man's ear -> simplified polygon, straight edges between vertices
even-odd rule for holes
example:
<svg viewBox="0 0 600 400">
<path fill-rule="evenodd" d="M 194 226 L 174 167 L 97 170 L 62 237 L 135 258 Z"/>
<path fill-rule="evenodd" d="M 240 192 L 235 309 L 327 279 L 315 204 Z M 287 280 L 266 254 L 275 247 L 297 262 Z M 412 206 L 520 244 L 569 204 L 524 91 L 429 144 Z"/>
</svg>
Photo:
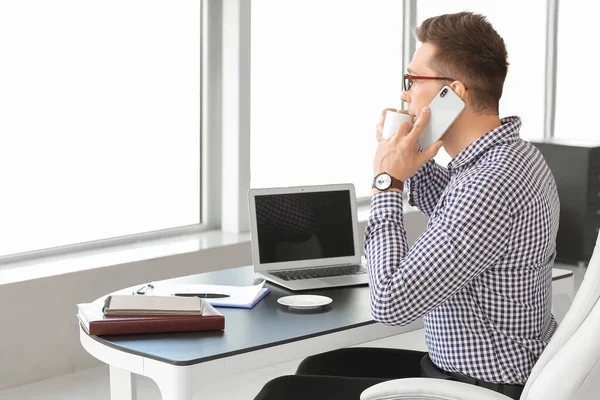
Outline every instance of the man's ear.
<svg viewBox="0 0 600 400">
<path fill-rule="evenodd" d="M 466 102 L 467 92 L 465 85 L 460 81 L 454 81 L 449 85 L 454 91 L 462 100 Z"/>
</svg>

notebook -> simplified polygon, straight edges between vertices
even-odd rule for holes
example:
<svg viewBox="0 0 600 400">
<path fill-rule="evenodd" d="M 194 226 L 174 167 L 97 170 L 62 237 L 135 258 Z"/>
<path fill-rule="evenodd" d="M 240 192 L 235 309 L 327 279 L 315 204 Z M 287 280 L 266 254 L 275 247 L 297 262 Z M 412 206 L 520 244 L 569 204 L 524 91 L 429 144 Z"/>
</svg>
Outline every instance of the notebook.
<svg viewBox="0 0 600 400">
<path fill-rule="evenodd" d="M 342 286 L 360 285 L 369 284 L 366 266 L 361 264 L 361 256 L 358 227 L 355 190 L 353 184 L 333 184 L 329 185 L 252 189 L 248 192 L 252 255 L 255 272 L 269 281 L 292 290 L 306 290 Z"/>
<path fill-rule="evenodd" d="M 102 311 L 106 316 L 117 316 L 134 315 L 138 316 L 157 315 L 202 315 L 204 301 L 197 297 L 187 297 L 140 295 L 110 295 L 106 297 Z"/>
<path fill-rule="evenodd" d="M 113 335 L 182 332 L 224 330 L 225 320 L 224 316 L 213 308 L 210 304 L 206 303 L 202 306 L 203 315 L 171 315 L 149 316 L 105 316 L 102 310 L 103 304 L 96 302 L 92 303 L 78 304 L 77 316 L 83 329 L 90 335 Z"/>
</svg>

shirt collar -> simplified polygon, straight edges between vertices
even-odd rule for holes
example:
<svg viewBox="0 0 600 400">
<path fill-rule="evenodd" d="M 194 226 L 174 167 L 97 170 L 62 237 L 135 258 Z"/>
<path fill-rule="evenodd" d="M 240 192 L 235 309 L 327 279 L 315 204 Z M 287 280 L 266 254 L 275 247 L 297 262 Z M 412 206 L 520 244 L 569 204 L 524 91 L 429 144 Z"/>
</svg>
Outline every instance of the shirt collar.
<svg viewBox="0 0 600 400">
<path fill-rule="evenodd" d="M 519 132 L 521 125 L 521 118 L 514 116 L 501 119 L 502 125 L 488 132 L 473 142 L 457 155 L 448 165 L 448 171 L 456 170 L 480 158 L 480 156 L 493 147 L 503 144 L 509 144 L 519 140 Z"/>
</svg>

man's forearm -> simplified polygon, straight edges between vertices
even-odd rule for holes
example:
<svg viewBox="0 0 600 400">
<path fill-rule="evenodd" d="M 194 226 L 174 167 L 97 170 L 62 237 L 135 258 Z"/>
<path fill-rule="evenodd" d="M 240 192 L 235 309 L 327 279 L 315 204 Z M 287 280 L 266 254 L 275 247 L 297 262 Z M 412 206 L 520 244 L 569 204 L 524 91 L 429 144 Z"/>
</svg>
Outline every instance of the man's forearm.
<svg viewBox="0 0 600 400">
<path fill-rule="evenodd" d="M 385 323 L 393 323 L 395 316 L 389 312 L 388 300 L 382 299 L 382 294 L 388 291 L 389 281 L 407 253 L 408 249 L 405 230 L 403 224 L 403 201 L 401 193 L 392 193 L 388 192 L 376 195 L 373 199 L 365 236 L 365 254 L 368 264 L 372 314 L 375 320 Z"/>
<path fill-rule="evenodd" d="M 409 194 L 409 204 L 418 208 L 428 217 L 430 217 L 438 202 L 440 197 L 449 181 L 449 174 L 447 169 L 439 165 L 433 160 L 431 160 L 420 168 L 406 183 L 405 189 Z"/>
</svg>

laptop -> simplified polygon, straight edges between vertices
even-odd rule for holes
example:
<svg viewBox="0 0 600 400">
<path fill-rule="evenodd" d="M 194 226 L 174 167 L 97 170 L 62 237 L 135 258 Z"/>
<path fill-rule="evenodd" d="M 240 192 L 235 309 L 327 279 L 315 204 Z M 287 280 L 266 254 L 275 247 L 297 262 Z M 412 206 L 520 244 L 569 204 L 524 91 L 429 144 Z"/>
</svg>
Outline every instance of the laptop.
<svg viewBox="0 0 600 400">
<path fill-rule="evenodd" d="M 353 184 L 333 184 L 329 185 L 252 189 L 248 191 L 253 264 L 255 272 L 267 280 L 294 291 L 369 284 L 366 266 L 361 264 L 361 259 L 355 191 Z"/>
</svg>

